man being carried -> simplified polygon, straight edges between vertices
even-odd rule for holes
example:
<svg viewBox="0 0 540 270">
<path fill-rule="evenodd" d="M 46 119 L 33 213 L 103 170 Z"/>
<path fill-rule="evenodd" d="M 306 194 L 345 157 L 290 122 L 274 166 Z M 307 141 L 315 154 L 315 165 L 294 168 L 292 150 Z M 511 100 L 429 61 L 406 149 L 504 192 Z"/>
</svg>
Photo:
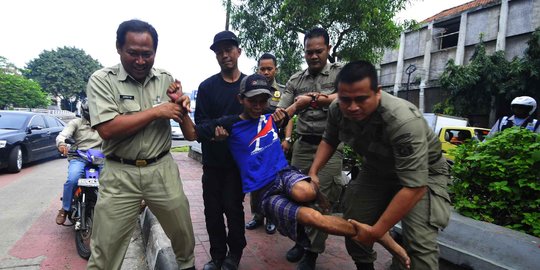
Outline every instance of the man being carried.
<svg viewBox="0 0 540 270">
<path fill-rule="evenodd" d="M 243 105 L 244 109 L 240 115 L 224 116 L 214 121 L 214 128 L 197 129 L 187 114 L 183 112 L 181 127 L 186 140 L 195 140 L 201 137 L 212 138 L 219 135 L 228 136 L 228 142 L 235 161 L 240 169 L 244 193 L 258 191 L 262 193 L 261 200 L 257 202 L 260 209 L 276 223 L 279 232 L 307 248 L 311 244 L 302 226 L 311 226 L 327 233 L 349 237 L 358 237 L 354 226 L 342 218 L 323 214 L 315 209 L 305 206 L 317 201 L 321 205 L 329 205 L 319 191 L 319 185 L 318 178 L 312 178 L 302 173 L 297 169 L 288 165 L 281 147 L 277 132 L 276 120 L 287 122 L 288 112 L 283 109 L 279 109 L 273 114 L 263 114 L 268 104 L 268 100 L 271 96 L 271 88 L 262 75 L 254 74 L 243 79 L 240 85 L 239 102 Z M 398 257 L 404 266 L 408 267 L 409 259 L 404 249 L 395 242 L 386 232 L 379 242 L 392 253 Z M 179 83 L 173 83 L 169 88 L 169 93 L 181 89 Z M 189 110 L 189 106 L 185 106 L 184 110 Z"/>
</svg>

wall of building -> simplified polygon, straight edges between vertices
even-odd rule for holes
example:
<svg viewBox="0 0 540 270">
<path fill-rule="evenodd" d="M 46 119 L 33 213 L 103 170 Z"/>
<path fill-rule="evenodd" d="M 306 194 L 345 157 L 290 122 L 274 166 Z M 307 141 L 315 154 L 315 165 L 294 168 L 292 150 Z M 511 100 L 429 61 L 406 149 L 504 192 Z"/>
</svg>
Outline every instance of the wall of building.
<svg viewBox="0 0 540 270">
<path fill-rule="evenodd" d="M 439 88 L 438 79 L 444 70 L 448 60 L 455 59 L 458 46 L 441 49 L 441 41 L 439 37 L 447 25 L 460 26 L 460 31 L 465 28 L 465 34 L 461 37 L 463 58 L 463 64 L 468 64 L 481 35 L 483 36 L 487 53 L 491 54 L 495 52 L 500 25 L 501 15 L 501 2 L 496 2 L 490 6 L 479 7 L 466 11 L 466 15 L 456 14 L 433 22 L 433 33 L 428 30 L 428 23 L 418 30 L 405 33 L 404 47 L 403 56 L 403 70 L 397 70 L 399 53 L 399 47 L 385 50 L 380 66 L 380 83 L 385 91 L 394 92 L 394 84 L 398 83 L 398 97 L 407 98 L 418 106 L 420 92 L 419 88 L 423 88 L 424 98 L 424 112 L 431 112 L 434 105 L 446 98 L 446 93 Z M 522 57 L 527 46 L 527 42 L 534 30 L 540 26 L 540 0 L 508 0 L 508 13 L 506 27 L 506 38 L 504 44 L 506 58 L 510 60 L 516 57 Z M 424 57 L 426 46 L 431 38 L 431 53 L 429 61 L 429 74 L 428 78 L 424 78 L 428 72 L 424 69 Z M 407 80 L 406 68 L 411 64 L 416 65 L 417 69 L 411 76 L 411 82 L 408 95 L 406 92 Z M 400 83 L 395 81 L 398 71 L 402 74 Z M 418 83 L 418 78 L 425 79 L 422 85 Z M 460 25 L 464 20 L 465 26 Z"/>
</svg>

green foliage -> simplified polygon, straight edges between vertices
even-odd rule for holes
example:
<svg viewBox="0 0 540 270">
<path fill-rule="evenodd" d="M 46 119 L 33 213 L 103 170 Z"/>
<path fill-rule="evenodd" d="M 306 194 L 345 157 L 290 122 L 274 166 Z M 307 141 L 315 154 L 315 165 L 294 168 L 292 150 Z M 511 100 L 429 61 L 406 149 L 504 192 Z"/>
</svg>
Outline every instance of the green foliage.
<svg viewBox="0 0 540 270">
<path fill-rule="evenodd" d="M 285 82 L 294 73 L 300 69 L 303 55 L 303 45 L 299 35 L 316 26 L 320 26 L 328 30 L 332 47 L 330 61 L 333 62 L 337 59 L 347 61 L 361 59 L 375 61 L 379 59 L 382 54 L 382 48 L 394 46 L 403 27 L 393 21 L 394 14 L 405 7 L 407 0 L 375 0 L 369 1 L 323 0 L 302 1 L 280 0 L 240 0 L 234 2 L 231 8 L 231 26 L 240 33 L 239 37 L 242 41 L 241 45 L 248 56 L 256 58 L 265 52 L 271 52 L 275 54 L 278 60 L 280 68 L 279 81 Z M 405 27 L 412 27 L 414 22 L 406 22 Z"/>
<path fill-rule="evenodd" d="M 511 128 L 499 133 L 484 142 L 471 141 L 456 148 L 453 169 L 454 183 L 450 188 L 453 194 L 454 206 L 461 214 L 475 219 L 493 223 L 540 237 L 540 135 L 521 128 Z"/>
<path fill-rule="evenodd" d="M 14 74 L 8 74 L 0 73 L 0 109 L 12 107 L 23 107 L 34 108 L 47 106 L 50 102 L 45 92 L 43 92 L 39 84 L 20 75 Z"/>
<path fill-rule="evenodd" d="M 466 117 L 471 114 L 491 114 L 494 118 L 497 109 L 508 105 L 514 97 L 524 95 L 537 96 L 538 88 L 540 84 L 540 29 L 537 29 L 532 35 L 524 58 L 515 58 L 510 61 L 506 59 L 503 51 L 498 51 L 488 56 L 482 38 L 477 45 L 468 65 L 456 65 L 454 60 L 449 60 L 444 71 L 439 79 L 442 88 L 449 92 L 449 98 L 444 102 L 436 107 L 437 112 L 453 111 L 453 115 Z M 504 111 L 498 115 L 510 113 Z"/>
<path fill-rule="evenodd" d="M 7 74 L 21 74 L 21 70 L 18 68 L 12 63 L 8 61 L 8 59 L 2 56 L 0 56 L 0 73 Z"/>
<path fill-rule="evenodd" d="M 86 83 L 93 72 L 103 67 L 99 62 L 88 55 L 82 49 L 78 49 L 74 47 L 63 47 L 56 50 L 49 51 L 45 50 L 37 58 L 30 61 L 26 66 L 25 76 L 38 82 L 45 91 L 55 96 L 59 96 L 65 99 L 72 97 L 84 97 L 85 93 Z"/>
</svg>

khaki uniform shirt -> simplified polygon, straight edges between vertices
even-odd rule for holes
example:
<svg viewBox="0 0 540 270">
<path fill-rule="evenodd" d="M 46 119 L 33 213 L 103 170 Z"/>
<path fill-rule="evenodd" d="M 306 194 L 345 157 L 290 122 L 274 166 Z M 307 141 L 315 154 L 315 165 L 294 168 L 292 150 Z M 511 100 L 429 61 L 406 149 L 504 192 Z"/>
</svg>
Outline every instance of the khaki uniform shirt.
<svg viewBox="0 0 540 270">
<path fill-rule="evenodd" d="M 310 75 L 307 69 L 295 74 L 289 79 L 284 92 L 277 107 L 286 108 L 293 104 L 295 97 L 311 92 L 317 92 L 325 94 L 331 94 L 336 92 L 334 85 L 335 78 L 344 64 L 338 63 L 327 63 L 321 72 L 314 76 Z M 305 110 L 297 111 L 298 117 L 296 130 L 299 135 L 313 135 L 320 136 L 323 134 L 326 124 L 328 107 L 317 108 L 307 107 Z"/>
<path fill-rule="evenodd" d="M 102 140 L 98 133 L 96 129 L 91 128 L 90 123 L 86 119 L 82 118 L 78 118 L 70 121 L 64 129 L 59 134 L 56 138 L 56 146 L 66 145 L 65 140 L 67 138 L 73 138 L 76 142 L 76 144 L 71 146 L 71 150 L 81 150 L 96 149 L 100 149 L 102 142 Z"/>
<path fill-rule="evenodd" d="M 269 100 L 269 108 L 271 112 L 274 112 L 276 109 L 283 93 L 285 89 L 285 86 L 276 82 L 276 80 L 274 80 L 272 84 L 272 87 L 275 89 L 272 96 Z"/>
<path fill-rule="evenodd" d="M 436 164 L 440 168 L 441 152 L 441 145 L 435 134 L 428 126 L 422 115 L 414 105 L 402 99 L 393 96 L 383 91 L 379 107 L 368 119 L 359 122 L 350 120 L 344 117 L 340 111 L 337 98 L 329 107 L 328 125 L 322 139 L 334 146 L 341 142 L 347 144 L 364 158 L 362 166 L 367 173 L 376 175 L 378 179 L 400 179 L 398 184 L 408 187 L 414 187 L 429 186 L 441 192 L 441 188 L 445 189 L 447 183 L 428 183 L 428 174 L 432 173 L 432 165 Z M 435 179 L 448 179 L 444 177 Z"/>
<path fill-rule="evenodd" d="M 104 68 L 95 72 L 91 77 L 87 86 L 87 93 L 92 126 L 94 127 L 100 124 L 111 120 L 119 115 L 127 115 L 147 110 L 158 104 L 168 100 L 166 93 L 167 88 L 174 79 L 168 71 L 152 68 L 143 85 L 129 76 L 121 64 L 112 67 Z M 127 137 L 105 140 L 102 147 L 105 155 L 115 155 L 121 158 L 134 160 L 154 158 L 171 147 L 171 131 L 169 119 L 157 119 L 134 134 Z"/>
</svg>

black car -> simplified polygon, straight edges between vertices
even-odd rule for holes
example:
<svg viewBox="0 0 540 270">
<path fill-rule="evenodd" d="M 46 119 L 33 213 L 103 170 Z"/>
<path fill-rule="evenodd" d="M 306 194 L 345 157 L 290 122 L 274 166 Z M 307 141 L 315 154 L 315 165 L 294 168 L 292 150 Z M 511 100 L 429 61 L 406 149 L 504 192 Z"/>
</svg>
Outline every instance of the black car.
<svg viewBox="0 0 540 270">
<path fill-rule="evenodd" d="M 24 164 L 33 161 L 50 157 L 59 156 L 56 146 L 56 137 L 63 129 L 66 124 L 59 119 L 51 115 L 31 112 L 11 111 L 0 111 L 0 169 L 6 168 L 11 172 L 19 172 Z"/>
</svg>

